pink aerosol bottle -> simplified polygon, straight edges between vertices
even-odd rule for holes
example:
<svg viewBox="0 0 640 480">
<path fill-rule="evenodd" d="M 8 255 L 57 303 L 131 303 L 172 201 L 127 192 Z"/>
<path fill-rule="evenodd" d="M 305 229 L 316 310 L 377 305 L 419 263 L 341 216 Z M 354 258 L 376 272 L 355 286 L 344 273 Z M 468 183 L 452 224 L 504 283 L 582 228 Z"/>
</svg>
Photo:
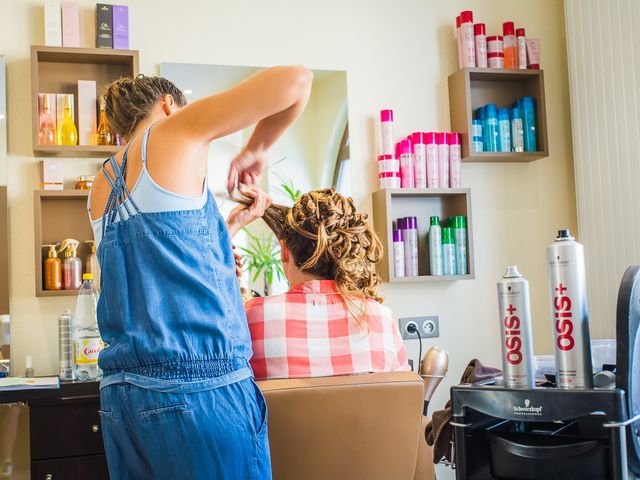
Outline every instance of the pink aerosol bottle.
<svg viewBox="0 0 640 480">
<path fill-rule="evenodd" d="M 517 28 L 516 31 L 517 55 L 518 61 L 518 69 L 527 69 L 526 43 L 525 28 Z"/>
<path fill-rule="evenodd" d="M 438 147 L 436 141 L 436 132 L 425 132 L 423 138 L 425 144 L 427 177 L 427 188 L 439 188 L 438 155 Z"/>
<path fill-rule="evenodd" d="M 400 142 L 399 147 L 400 166 L 401 188 L 415 188 L 414 165 L 414 157 L 411 148 L 411 144 L 409 140 L 405 139 Z"/>
<path fill-rule="evenodd" d="M 449 188 L 449 146 L 447 142 L 447 135 L 443 132 L 438 132 L 436 135 L 436 140 L 438 151 L 438 175 L 439 179 L 438 184 L 439 188 Z"/>
<path fill-rule="evenodd" d="M 460 13 L 461 22 L 460 29 L 463 67 L 476 67 L 475 49 L 474 40 L 473 11 L 464 11 Z"/>
<path fill-rule="evenodd" d="M 380 113 L 381 151 L 381 155 L 393 155 L 394 151 L 393 132 L 393 110 L 386 109 L 388 110 L 381 110 Z"/>
<path fill-rule="evenodd" d="M 414 168 L 415 188 L 426 188 L 427 186 L 426 154 L 426 147 L 424 141 L 424 134 L 421 132 L 414 132 L 411 137 L 414 154 Z"/>
<path fill-rule="evenodd" d="M 461 167 L 461 142 L 460 133 L 454 132 L 447 134 L 447 141 L 449 148 L 449 184 L 451 188 L 462 188 Z"/>
<path fill-rule="evenodd" d="M 487 68 L 488 64 L 487 59 L 487 48 L 486 27 L 484 23 L 474 24 L 474 32 L 475 50 L 477 67 L 482 68 Z"/>
</svg>

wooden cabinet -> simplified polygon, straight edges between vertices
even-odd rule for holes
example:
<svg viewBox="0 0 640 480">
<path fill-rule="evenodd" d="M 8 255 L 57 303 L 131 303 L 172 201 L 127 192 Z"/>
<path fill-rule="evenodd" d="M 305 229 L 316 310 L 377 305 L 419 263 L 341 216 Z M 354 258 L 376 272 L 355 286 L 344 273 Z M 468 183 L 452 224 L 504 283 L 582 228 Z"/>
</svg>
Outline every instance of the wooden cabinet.
<svg viewBox="0 0 640 480">
<path fill-rule="evenodd" d="M 49 398 L 29 401 L 29 417 L 31 472 L 31 480 L 108 480 L 109 478 L 104 450 L 101 425 L 99 415 L 99 397 L 98 382 L 71 382 L 62 384 L 58 394 Z"/>
<path fill-rule="evenodd" d="M 109 480 L 109 475 L 107 467 L 106 460 L 104 455 L 94 455 L 85 457 L 56 459 L 48 460 L 32 461 L 31 466 L 31 480 Z"/>
</svg>

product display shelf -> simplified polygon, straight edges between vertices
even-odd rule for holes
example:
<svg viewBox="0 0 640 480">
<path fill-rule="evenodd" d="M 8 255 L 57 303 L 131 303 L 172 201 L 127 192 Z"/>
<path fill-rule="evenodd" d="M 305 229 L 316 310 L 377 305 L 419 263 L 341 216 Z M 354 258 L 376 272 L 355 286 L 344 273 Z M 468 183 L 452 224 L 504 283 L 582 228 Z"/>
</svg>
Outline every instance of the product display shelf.
<svg viewBox="0 0 640 480">
<path fill-rule="evenodd" d="M 451 130 L 462 133 L 462 160 L 468 162 L 527 162 L 549 156 L 543 70 L 525 70 L 470 68 L 464 68 L 449 76 L 448 80 L 451 123 Z M 511 107 L 514 101 L 525 96 L 532 96 L 536 101 L 536 140 L 538 151 L 532 152 L 474 152 L 471 133 L 474 110 L 491 102 L 500 107 Z"/>
<path fill-rule="evenodd" d="M 78 190 L 61 190 L 57 191 L 37 190 L 34 193 L 34 221 L 35 281 L 36 297 L 70 296 L 77 295 L 77 290 L 68 290 L 48 291 L 43 289 L 43 263 L 47 256 L 47 249 L 41 246 L 45 244 L 54 244 L 66 238 L 73 238 L 80 241 L 78 255 L 84 264 L 85 259 L 89 252 L 88 246 L 83 241 L 93 240 L 93 234 L 87 211 L 87 205 L 88 191 Z M 62 253 L 59 257 L 64 260 Z"/>
<path fill-rule="evenodd" d="M 39 145 L 38 140 L 39 117 L 38 106 L 38 93 L 64 93 L 77 95 L 77 80 L 96 80 L 97 94 L 105 86 L 123 76 L 137 76 L 139 69 L 138 51 L 89 48 L 31 46 L 32 139 L 34 155 L 43 156 L 78 157 L 108 157 L 120 147 L 114 146 L 81 145 L 75 146 L 51 145 Z M 75 111 L 77 127 L 77 105 Z"/>
<path fill-rule="evenodd" d="M 378 265 L 378 272 L 384 282 L 393 283 L 422 282 L 441 282 L 462 280 L 475 278 L 473 239 L 473 225 L 470 189 L 465 188 L 455 189 L 430 189 L 390 189 L 378 190 L 372 194 L 374 228 L 383 244 L 384 254 Z M 429 275 L 429 265 L 428 232 L 430 216 L 439 216 L 441 221 L 453 216 L 462 215 L 467 217 L 467 269 L 469 273 L 465 275 L 439 276 Z M 416 216 L 418 223 L 418 251 L 419 275 L 411 277 L 394 277 L 393 272 L 393 222 L 398 218 L 407 216 Z"/>
</svg>

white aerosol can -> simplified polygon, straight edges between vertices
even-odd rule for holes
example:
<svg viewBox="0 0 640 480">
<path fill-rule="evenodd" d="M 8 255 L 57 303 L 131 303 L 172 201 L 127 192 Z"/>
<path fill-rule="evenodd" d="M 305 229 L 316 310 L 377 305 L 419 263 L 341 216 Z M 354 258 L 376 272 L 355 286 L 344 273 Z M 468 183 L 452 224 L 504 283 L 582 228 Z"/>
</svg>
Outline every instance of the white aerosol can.
<svg viewBox="0 0 640 480">
<path fill-rule="evenodd" d="M 530 298 L 528 281 L 522 277 L 516 266 L 508 266 L 502 280 L 497 283 L 500 318 L 503 374 L 505 386 L 509 388 L 535 388 L 534 360 L 531 327 Z"/>
<path fill-rule="evenodd" d="M 554 243 L 547 248 L 547 258 L 551 305 L 551 316 L 553 324 L 555 356 L 557 375 L 556 382 L 559 388 L 568 389 L 584 389 L 593 387 L 593 383 L 588 315 L 588 304 L 584 252 L 584 247 L 571 236 L 568 230 L 560 230 Z"/>
</svg>

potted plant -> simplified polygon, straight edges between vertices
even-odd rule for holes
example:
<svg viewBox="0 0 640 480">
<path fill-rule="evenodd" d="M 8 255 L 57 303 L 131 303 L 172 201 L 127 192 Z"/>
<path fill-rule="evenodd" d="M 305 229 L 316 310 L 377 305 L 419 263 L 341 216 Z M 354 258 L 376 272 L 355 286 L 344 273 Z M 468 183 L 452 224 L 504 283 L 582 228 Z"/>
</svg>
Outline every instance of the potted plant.
<svg viewBox="0 0 640 480">
<path fill-rule="evenodd" d="M 269 295 L 275 277 L 279 280 L 284 279 L 284 273 L 280 257 L 280 245 L 273 234 L 269 234 L 259 237 L 253 234 L 246 227 L 244 230 L 248 238 L 248 242 L 247 247 L 239 247 L 243 254 L 243 267 L 249 271 L 252 277 L 254 284 L 262 274 L 264 281 L 264 292 L 265 296 Z"/>
</svg>

